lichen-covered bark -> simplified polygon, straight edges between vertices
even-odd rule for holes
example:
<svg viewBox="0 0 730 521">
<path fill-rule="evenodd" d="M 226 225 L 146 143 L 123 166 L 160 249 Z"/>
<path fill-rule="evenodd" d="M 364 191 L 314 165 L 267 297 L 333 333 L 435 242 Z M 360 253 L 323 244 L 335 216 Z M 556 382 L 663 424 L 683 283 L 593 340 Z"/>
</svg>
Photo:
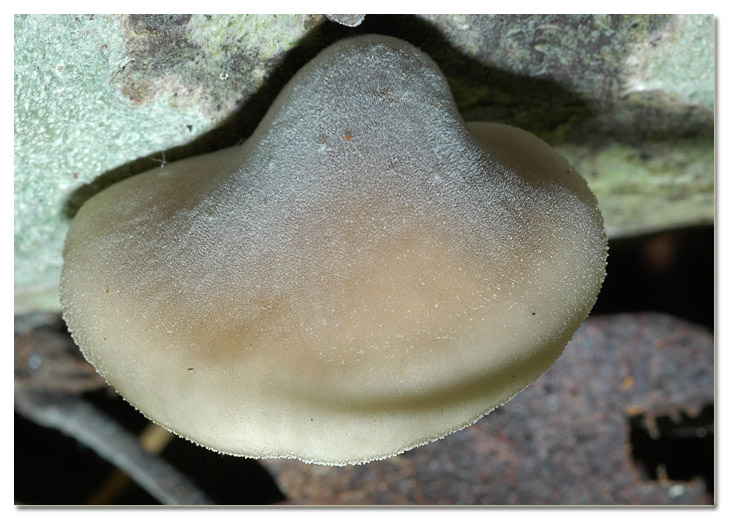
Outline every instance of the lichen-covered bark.
<svg viewBox="0 0 730 521">
<path fill-rule="evenodd" d="M 62 244 L 71 217 L 86 199 L 114 181 L 173 160 L 228 146 L 250 135 L 285 82 L 324 47 L 342 37 L 371 32 L 394 35 L 419 46 L 436 60 L 449 81 L 459 109 L 467 120 L 491 120 L 513 124 L 538 134 L 559 149 L 587 179 L 598 198 L 610 235 L 617 236 L 681 225 L 712 222 L 714 187 L 714 19 L 703 15 L 465 15 L 369 16 L 355 29 L 326 20 L 323 15 L 177 15 L 123 16 L 19 15 L 15 17 L 15 280 L 17 309 L 56 309 Z"/>
</svg>

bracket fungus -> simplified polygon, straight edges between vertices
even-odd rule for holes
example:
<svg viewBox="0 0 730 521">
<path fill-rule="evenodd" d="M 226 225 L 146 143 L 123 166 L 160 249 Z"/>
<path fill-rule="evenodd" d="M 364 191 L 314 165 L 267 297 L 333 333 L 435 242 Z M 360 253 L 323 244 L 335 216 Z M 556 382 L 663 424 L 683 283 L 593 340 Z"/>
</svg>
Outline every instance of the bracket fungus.
<svg viewBox="0 0 730 521">
<path fill-rule="evenodd" d="M 251 457 L 290 457 L 321 464 L 342 465 L 386 458 L 468 426 L 527 386 L 551 365 L 592 308 L 605 275 L 607 242 L 596 200 L 583 179 L 548 145 L 524 131 L 499 124 L 464 124 L 445 79 L 433 60 L 413 46 L 395 38 L 371 35 L 340 41 L 322 52 L 291 79 L 249 140 L 237 147 L 181 161 L 119 182 L 86 201 L 71 224 L 65 244 L 61 294 L 65 320 L 85 356 L 120 394 L 152 420 L 183 437 L 220 452 Z"/>
</svg>

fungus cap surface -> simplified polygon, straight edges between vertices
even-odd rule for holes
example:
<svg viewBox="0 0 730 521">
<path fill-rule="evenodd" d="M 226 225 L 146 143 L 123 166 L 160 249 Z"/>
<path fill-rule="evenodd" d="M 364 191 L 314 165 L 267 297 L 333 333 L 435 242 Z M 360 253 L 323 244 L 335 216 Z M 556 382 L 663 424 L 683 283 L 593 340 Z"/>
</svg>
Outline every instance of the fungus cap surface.
<svg viewBox="0 0 730 521">
<path fill-rule="evenodd" d="M 469 425 L 514 395 L 551 365 L 593 306 L 605 273 L 606 239 L 596 201 L 582 178 L 549 146 L 526 132 L 502 125 L 478 124 L 469 129 L 459 115 L 444 77 L 430 58 L 406 42 L 389 37 L 365 36 L 339 42 L 322 52 L 288 83 L 254 134 L 244 145 L 171 164 L 120 182 L 88 200 L 72 222 L 65 245 L 61 289 L 64 318 L 85 356 L 119 393 L 152 420 L 182 436 L 220 452 L 253 457 L 292 457 L 325 464 L 357 463 L 390 456 Z"/>
</svg>

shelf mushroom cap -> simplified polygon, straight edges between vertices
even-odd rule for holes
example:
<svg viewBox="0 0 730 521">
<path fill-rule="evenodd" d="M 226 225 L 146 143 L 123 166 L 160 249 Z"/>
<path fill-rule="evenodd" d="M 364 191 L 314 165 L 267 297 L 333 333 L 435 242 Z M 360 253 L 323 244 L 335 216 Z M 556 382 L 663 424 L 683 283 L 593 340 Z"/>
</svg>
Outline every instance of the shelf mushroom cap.
<svg viewBox="0 0 730 521">
<path fill-rule="evenodd" d="M 124 398 L 162 427 L 219 452 L 252 457 L 289 457 L 322 464 L 343 465 L 388 457 L 439 438 L 472 423 L 513 396 L 546 370 L 556 359 L 593 306 L 605 274 L 607 243 L 597 202 L 584 181 L 550 146 L 524 131 L 498 124 L 464 124 L 437 64 L 416 48 L 396 38 L 371 35 L 344 40 L 327 48 L 292 78 L 250 139 L 240 146 L 177 162 L 119 182 L 88 200 L 73 219 L 65 244 L 60 292 L 65 318 L 84 355 Z"/>
</svg>

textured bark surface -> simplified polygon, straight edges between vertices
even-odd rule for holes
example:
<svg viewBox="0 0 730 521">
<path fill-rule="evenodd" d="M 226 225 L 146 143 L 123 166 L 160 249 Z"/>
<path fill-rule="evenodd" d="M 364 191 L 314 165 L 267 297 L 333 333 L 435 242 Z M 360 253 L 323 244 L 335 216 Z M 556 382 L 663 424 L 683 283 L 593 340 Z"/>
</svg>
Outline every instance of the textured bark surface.
<svg viewBox="0 0 730 521">
<path fill-rule="evenodd" d="M 15 283 L 18 310 L 58 309 L 57 288 L 63 240 L 70 220 L 84 200 L 115 181 L 177 159 L 229 146 L 249 136 L 285 83 L 304 64 L 330 43 L 355 34 L 382 33 L 406 39 L 431 55 L 446 74 L 461 114 L 468 120 L 489 120 L 512 124 L 538 134 L 563 153 L 587 179 L 598 198 L 611 237 L 677 226 L 712 222 L 714 186 L 714 21 L 711 16 L 497 15 L 369 16 L 355 28 L 327 20 L 323 15 L 262 16 L 142 15 L 125 16 L 17 15 L 15 21 Z"/>
<path fill-rule="evenodd" d="M 174 160 L 233 145 L 251 134 L 285 83 L 323 48 L 339 39 L 363 33 L 383 33 L 405 39 L 431 55 L 445 74 L 466 120 L 490 120 L 517 125 L 542 137 L 567 157 L 596 193 L 612 240 L 608 276 L 595 312 L 660 310 L 713 326 L 713 228 L 670 230 L 674 227 L 714 222 L 714 20 L 712 16 L 497 15 L 369 16 L 354 29 L 318 16 L 121 16 L 19 15 L 14 18 L 15 240 L 16 313 L 41 309 L 58 311 L 57 290 L 63 241 L 71 218 L 88 198 L 114 182 Z M 639 313 L 590 318 L 555 366 L 515 399 L 470 428 L 396 458 L 357 467 L 329 468 L 278 460 L 263 463 L 292 503 L 387 504 L 704 504 L 713 502 L 713 350 L 711 330 L 665 315 Z M 115 465 L 57 430 L 76 433 L 78 416 L 49 414 L 65 403 L 93 403 L 103 414 L 140 439 L 148 421 L 109 390 L 75 349 L 58 316 L 16 315 L 15 366 L 15 496 L 17 502 L 71 504 L 105 502 L 142 505 L 156 501 L 134 484 L 120 486 Z M 260 504 L 280 501 L 282 497 L 258 462 L 219 455 L 174 438 L 160 455 L 218 504 Z"/>
</svg>

